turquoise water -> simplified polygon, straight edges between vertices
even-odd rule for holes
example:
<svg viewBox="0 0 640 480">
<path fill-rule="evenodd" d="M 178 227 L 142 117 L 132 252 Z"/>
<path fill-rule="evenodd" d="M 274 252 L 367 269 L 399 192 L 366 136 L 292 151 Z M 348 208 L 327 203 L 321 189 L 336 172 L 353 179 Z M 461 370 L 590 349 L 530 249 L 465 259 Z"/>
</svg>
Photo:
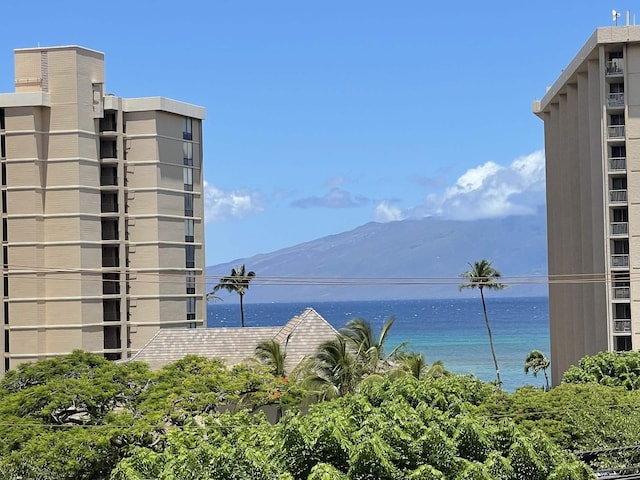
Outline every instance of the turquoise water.
<svg viewBox="0 0 640 480">
<path fill-rule="evenodd" d="M 369 320 L 377 333 L 386 319 L 392 316 L 397 318 L 387 341 L 388 351 L 403 341 L 410 341 L 405 350 L 422 352 L 430 363 L 439 360 L 443 361 L 447 369 L 460 374 L 471 373 L 488 382 L 496 379 L 480 298 L 473 298 L 430 300 L 329 302 L 254 304 L 245 304 L 245 326 L 267 326 L 284 325 L 291 317 L 300 313 L 307 307 L 312 307 L 337 329 L 343 326 L 350 318 L 359 317 Z M 537 349 L 549 356 L 548 299 L 544 297 L 510 298 L 488 297 L 487 308 L 504 388 L 511 391 L 522 385 L 542 386 L 545 382 L 541 373 L 537 379 L 524 373 L 524 359 L 531 350 Z M 208 327 L 240 326 L 238 302 L 227 301 L 208 305 Z"/>
</svg>

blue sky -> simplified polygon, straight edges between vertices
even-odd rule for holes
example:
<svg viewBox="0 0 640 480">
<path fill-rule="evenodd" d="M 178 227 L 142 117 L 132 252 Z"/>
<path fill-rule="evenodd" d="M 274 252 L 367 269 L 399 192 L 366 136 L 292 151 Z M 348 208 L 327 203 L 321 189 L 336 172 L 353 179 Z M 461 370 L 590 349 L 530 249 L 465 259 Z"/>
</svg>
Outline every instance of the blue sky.
<svg viewBox="0 0 640 480">
<path fill-rule="evenodd" d="M 13 92 L 13 48 L 76 44 L 105 52 L 107 92 L 126 97 L 161 95 L 207 107 L 204 135 L 207 264 L 212 265 L 271 251 L 355 228 L 370 221 L 389 221 L 429 215 L 463 219 L 530 213 L 544 203 L 543 123 L 531 113 L 532 100 L 539 99 L 597 27 L 612 25 L 611 9 L 621 11 L 620 25 L 628 9 L 640 21 L 640 5 L 627 1 L 510 2 L 346 1 L 303 2 L 283 1 L 113 1 L 98 4 L 76 0 L 38 1 L 28 7 L 18 2 L 3 4 L 0 43 L 0 92 Z"/>
</svg>

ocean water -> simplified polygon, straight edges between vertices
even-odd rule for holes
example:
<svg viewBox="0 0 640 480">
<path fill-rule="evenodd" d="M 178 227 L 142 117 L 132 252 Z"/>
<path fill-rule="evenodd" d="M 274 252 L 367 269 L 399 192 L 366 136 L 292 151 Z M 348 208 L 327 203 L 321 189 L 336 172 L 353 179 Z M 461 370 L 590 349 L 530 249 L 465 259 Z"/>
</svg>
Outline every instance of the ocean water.
<svg viewBox="0 0 640 480">
<path fill-rule="evenodd" d="M 392 316 L 396 319 L 385 345 L 387 353 L 404 340 L 410 342 L 404 350 L 422 352 L 429 364 L 440 359 L 448 370 L 461 374 L 471 373 L 485 381 L 495 381 L 495 372 L 479 295 L 478 298 L 335 302 L 245 304 L 245 323 L 247 327 L 284 325 L 291 317 L 300 313 L 307 307 L 312 307 L 338 330 L 354 317 L 364 318 L 371 322 L 375 332 L 379 332 L 384 321 Z M 544 386 L 544 378 L 541 372 L 537 378 L 524 374 L 524 361 L 528 353 L 535 348 L 549 356 L 548 298 L 544 297 L 504 298 L 487 296 L 486 300 L 489 319 L 492 330 L 495 348 L 504 388 L 510 392 L 523 385 Z M 208 327 L 228 327 L 240 325 L 239 304 L 230 299 L 228 301 L 208 304 Z"/>
</svg>

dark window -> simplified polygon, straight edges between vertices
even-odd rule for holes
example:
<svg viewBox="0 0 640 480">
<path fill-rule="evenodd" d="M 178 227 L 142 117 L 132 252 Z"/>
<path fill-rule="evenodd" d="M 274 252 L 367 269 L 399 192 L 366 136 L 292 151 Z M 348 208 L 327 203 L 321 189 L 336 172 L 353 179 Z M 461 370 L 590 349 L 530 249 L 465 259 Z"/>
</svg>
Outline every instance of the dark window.
<svg viewBox="0 0 640 480">
<path fill-rule="evenodd" d="M 9 330 L 5 329 L 4 334 L 5 345 L 4 346 L 4 351 L 5 353 L 9 353 L 10 352 L 9 339 Z"/>
<path fill-rule="evenodd" d="M 119 247 L 116 245 L 106 245 L 102 247 L 102 267 L 119 267 Z"/>
<path fill-rule="evenodd" d="M 628 254 L 629 252 L 629 245 L 627 240 L 616 240 L 614 241 L 613 242 L 613 254 Z"/>
<path fill-rule="evenodd" d="M 189 191 L 193 191 L 193 170 L 192 168 L 184 167 L 183 170 L 184 186 L 184 190 Z"/>
<path fill-rule="evenodd" d="M 609 87 L 609 92 L 612 93 L 624 93 L 624 83 L 611 83 Z"/>
<path fill-rule="evenodd" d="M 6 186 L 7 184 L 7 167 L 5 162 L 3 162 L 1 166 L 1 184 L 2 186 Z"/>
<path fill-rule="evenodd" d="M 193 145 L 192 143 L 184 142 L 183 145 L 183 163 L 184 165 L 193 166 Z"/>
<path fill-rule="evenodd" d="M 2 221 L 2 240 L 3 242 L 7 242 L 8 240 L 8 222 L 7 218 L 3 218 Z"/>
<path fill-rule="evenodd" d="M 120 299 L 104 299 L 103 302 L 103 318 L 105 322 L 117 322 L 121 320 L 120 311 Z"/>
<path fill-rule="evenodd" d="M 615 303 L 614 306 L 614 319 L 631 319 L 631 311 L 630 304 L 626 303 Z"/>
<path fill-rule="evenodd" d="M 184 195 L 185 211 L 185 216 L 193 217 L 194 213 L 194 198 L 193 194 L 189 193 L 185 193 Z"/>
<path fill-rule="evenodd" d="M 614 351 L 628 351 L 632 350 L 632 344 L 630 336 L 615 336 L 614 339 Z"/>
<path fill-rule="evenodd" d="M 612 211 L 612 221 L 615 222 L 628 222 L 628 211 L 626 207 L 624 208 L 614 208 Z"/>
<path fill-rule="evenodd" d="M 10 362 L 9 358 L 5 358 L 5 371 L 9 371 L 10 369 Z"/>
<path fill-rule="evenodd" d="M 118 212 L 118 208 L 117 193 L 113 192 L 114 193 L 108 192 L 102 192 L 101 195 L 101 213 L 114 213 Z"/>
<path fill-rule="evenodd" d="M 106 131 L 111 132 L 115 132 L 117 129 L 117 112 L 113 110 L 109 110 L 104 112 L 104 117 L 100 121 L 100 131 L 102 132 Z"/>
<path fill-rule="evenodd" d="M 120 326 L 104 326 L 104 349 L 116 349 L 121 348 Z"/>
<path fill-rule="evenodd" d="M 625 125 L 625 119 L 623 114 L 613 114 L 611 115 L 610 116 L 610 121 L 609 125 L 612 126 L 618 126 Z"/>
<path fill-rule="evenodd" d="M 3 257 L 3 266 L 5 269 L 8 268 L 8 248 L 6 245 L 2 247 Z"/>
<path fill-rule="evenodd" d="M 102 219 L 101 224 L 102 240 L 118 240 L 119 238 L 118 223 L 117 219 Z"/>
<path fill-rule="evenodd" d="M 4 130 L 6 128 L 5 123 L 5 110 L 1 108 L 0 109 L 0 130 Z"/>
<path fill-rule="evenodd" d="M 9 295 L 9 280 L 7 275 L 4 275 L 3 278 L 3 293 L 5 297 L 8 297 Z"/>
<path fill-rule="evenodd" d="M 622 158 L 626 157 L 626 146 L 622 145 L 623 146 L 611 146 L 611 157 L 618 158 Z"/>
<path fill-rule="evenodd" d="M 117 167 L 113 166 L 101 166 L 100 177 L 100 186 L 113 186 L 118 184 L 117 175 Z"/>
<path fill-rule="evenodd" d="M 625 177 L 612 177 L 611 180 L 611 189 L 614 190 L 626 190 L 627 188 L 627 178 Z"/>
<path fill-rule="evenodd" d="M 185 219 L 185 242 L 194 242 L 194 220 L 192 219 Z"/>
<path fill-rule="evenodd" d="M 120 294 L 120 275 L 117 273 L 106 273 L 102 275 L 103 283 L 103 294 Z M 119 312 L 119 306 L 118 309 Z"/>
<path fill-rule="evenodd" d="M 117 151 L 116 140 L 102 140 L 100 143 L 100 158 L 103 159 L 117 158 Z"/>
<path fill-rule="evenodd" d="M 2 196 L 1 194 L 2 202 L 2 213 L 7 213 L 7 193 L 6 191 L 2 191 Z"/>
<path fill-rule="evenodd" d="M 195 294 L 196 292 L 195 284 L 196 280 L 195 281 L 195 276 L 191 275 L 187 275 L 186 280 L 186 293 L 189 294 Z"/>
<path fill-rule="evenodd" d="M 183 123 L 183 139 L 188 140 L 192 140 L 193 137 L 192 132 L 193 134 L 192 118 L 188 117 L 185 117 Z"/>
<path fill-rule="evenodd" d="M 613 52 L 609 52 L 608 57 L 609 55 L 609 60 L 617 59 L 619 58 L 623 58 L 623 52 L 621 51 L 611 51 Z"/>
<path fill-rule="evenodd" d="M 5 301 L 4 304 L 4 324 L 7 325 L 9 324 L 9 303 Z"/>
<path fill-rule="evenodd" d="M 193 245 L 186 245 L 185 248 L 185 252 L 186 268 L 195 268 L 195 246 Z"/>
<path fill-rule="evenodd" d="M 0 135 L 0 157 L 5 158 L 6 156 L 6 144 L 5 137 L 4 135 Z"/>
</svg>

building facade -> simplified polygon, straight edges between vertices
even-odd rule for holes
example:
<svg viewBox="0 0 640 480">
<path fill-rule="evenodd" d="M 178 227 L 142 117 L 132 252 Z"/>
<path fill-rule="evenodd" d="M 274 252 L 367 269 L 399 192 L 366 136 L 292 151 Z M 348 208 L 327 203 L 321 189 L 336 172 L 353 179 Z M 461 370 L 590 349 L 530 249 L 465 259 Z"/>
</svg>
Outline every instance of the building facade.
<svg viewBox="0 0 640 480">
<path fill-rule="evenodd" d="M 0 94 L 0 143 L 2 243 L 2 361 L 0 374 L 24 361 L 32 361 L 81 349 L 97 353 L 114 360 L 130 358 L 162 327 L 199 327 L 205 324 L 202 132 L 203 108 L 161 97 L 123 98 L 105 93 L 103 53 L 80 47 L 63 47 L 20 49 L 15 51 L 15 92 Z"/>
<path fill-rule="evenodd" d="M 550 329 L 553 383 L 559 383 L 564 372 L 582 357 L 604 351 L 623 351 L 640 349 L 640 256 L 640 26 L 622 26 L 597 29 L 541 100 L 534 102 L 533 110 L 544 122 L 547 192 Z"/>
</svg>

